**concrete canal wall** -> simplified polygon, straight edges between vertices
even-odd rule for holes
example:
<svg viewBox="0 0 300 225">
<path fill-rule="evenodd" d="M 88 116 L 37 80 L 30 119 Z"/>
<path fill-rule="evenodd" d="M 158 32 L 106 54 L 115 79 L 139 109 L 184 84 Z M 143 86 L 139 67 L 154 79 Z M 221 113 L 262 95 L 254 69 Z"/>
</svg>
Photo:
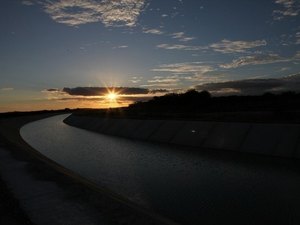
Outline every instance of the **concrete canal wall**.
<svg viewBox="0 0 300 225">
<path fill-rule="evenodd" d="M 124 137 L 133 139 L 173 144 L 210 149 L 219 149 L 269 155 L 296 158 L 300 158 L 300 125 L 296 124 L 270 124 L 248 123 L 218 122 L 167 120 L 149 120 L 127 119 L 99 118 L 71 115 L 63 121 L 69 125 L 104 134 Z"/>
</svg>

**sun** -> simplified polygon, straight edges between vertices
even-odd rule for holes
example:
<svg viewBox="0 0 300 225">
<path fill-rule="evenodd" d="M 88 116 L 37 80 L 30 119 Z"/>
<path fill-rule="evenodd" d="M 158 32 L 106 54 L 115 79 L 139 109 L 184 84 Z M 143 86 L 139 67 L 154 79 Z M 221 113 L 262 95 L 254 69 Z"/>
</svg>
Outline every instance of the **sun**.
<svg viewBox="0 0 300 225">
<path fill-rule="evenodd" d="M 116 101 L 118 97 L 118 94 L 112 91 L 109 91 L 109 92 L 106 96 L 107 99 L 111 101 Z"/>
</svg>

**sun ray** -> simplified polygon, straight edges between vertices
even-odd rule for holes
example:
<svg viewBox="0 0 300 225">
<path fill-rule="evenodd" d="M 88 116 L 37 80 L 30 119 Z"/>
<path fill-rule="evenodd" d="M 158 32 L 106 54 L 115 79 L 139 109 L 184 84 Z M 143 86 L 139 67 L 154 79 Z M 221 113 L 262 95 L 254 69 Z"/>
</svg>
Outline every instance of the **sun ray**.
<svg viewBox="0 0 300 225">
<path fill-rule="evenodd" d="M 116 93 L 112 92 L 110 93 L 108 93 L 106 97 L 111 101 L 115 101 L 117 98 L 118 97 Z"/>
<path fill-rule="evenodd" d="M 107 88 L 107 94 L 105 95 L 106 99 L 107 99 L 111 102 L 117 102 L 117 100 L 119 97 L 119 93 L 115 91 L 115 88 Z"/>
</svg>

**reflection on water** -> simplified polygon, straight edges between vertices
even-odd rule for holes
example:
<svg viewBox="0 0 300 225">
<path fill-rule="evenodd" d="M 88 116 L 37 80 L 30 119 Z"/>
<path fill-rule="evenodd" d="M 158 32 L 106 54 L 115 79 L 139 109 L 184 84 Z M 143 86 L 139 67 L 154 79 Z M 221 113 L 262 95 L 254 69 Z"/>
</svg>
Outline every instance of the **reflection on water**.
<svg viewBox="0 0 300 225">
<path fill-rule="evenodd" d="M 66 125 L 62 122 L 66 115 L 61 115 L 28 124 L 21 129 L 21 135 L 29 144 L 49 158 L 106 188 L 124 196 L 137 203 L 185 224 L 222 224 L 230 222 L 232 224 L 287 224 L 290 220 L 299 225 L 300 219 L 298 215 L 300 211 L 300 180 L 297 168 L 278 168 L 267 164 L 263 166 L 244 160 L 244 163 L 236 162 L 238 155 L 233 155 L 233 159 L 227 156 L 239 153 L 197 153 L 183 147 L 177 148 L 167 146 L 136 141 L 93 133 Z"/>
</svg>

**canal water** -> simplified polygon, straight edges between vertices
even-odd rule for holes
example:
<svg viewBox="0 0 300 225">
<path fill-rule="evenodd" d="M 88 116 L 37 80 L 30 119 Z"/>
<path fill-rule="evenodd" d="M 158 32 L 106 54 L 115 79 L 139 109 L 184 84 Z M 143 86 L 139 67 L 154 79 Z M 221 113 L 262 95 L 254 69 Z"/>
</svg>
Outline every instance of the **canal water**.
<svg viewBox="0 0 300 225">
<path fill-rule="evenodd" d="M 20 132 L 23 139 L 42 154 L 67 168 L 96 183 L 99 187 L 106 188 L 118 194 L 143 207 L 156 212 L 182 224 L 203 224 L 207 225 L 236 224 L 250 225 L 269 224 L 300 224 L 300 170 L 299 161 L 290 159 L 284 159 L 244 154 L 235 152 L 211 151 L 144 142 L 99 134 L 80 129 L 64 124 L 63 120 L 69 115 L 60 115 L 30 123 L 21 128 Z"/>
</svg>

